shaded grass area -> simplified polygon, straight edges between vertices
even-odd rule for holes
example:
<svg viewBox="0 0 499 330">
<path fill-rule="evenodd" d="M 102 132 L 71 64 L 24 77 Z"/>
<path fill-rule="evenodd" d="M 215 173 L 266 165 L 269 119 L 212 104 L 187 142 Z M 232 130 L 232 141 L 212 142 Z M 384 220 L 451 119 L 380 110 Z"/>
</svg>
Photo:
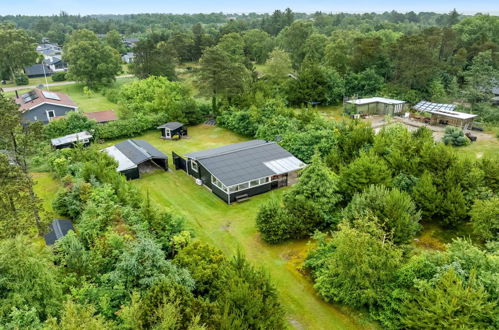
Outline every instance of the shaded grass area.
<svg viewBox="0 0 499 330">
<path fill-rule="evenodd" d="M 55 213 L 52 207 L 52 203 L 59 188 L 59 182 L 52 178 L 50 174 L 46 172 L 31 172 L 32 177 L 35 182 L 34 191 L 37 196 L 41 199 L 43 208 L 47 212 L 51 214 Z"/>
</svg>

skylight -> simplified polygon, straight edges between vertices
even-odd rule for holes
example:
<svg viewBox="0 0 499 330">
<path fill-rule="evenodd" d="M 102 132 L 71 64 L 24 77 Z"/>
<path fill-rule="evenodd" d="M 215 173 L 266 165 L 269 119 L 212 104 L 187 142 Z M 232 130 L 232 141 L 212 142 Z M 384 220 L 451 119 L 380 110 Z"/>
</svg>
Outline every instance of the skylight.
<svg viewBox="0 0 499 330">
<path fill-rule="evenodd" d="M 60 97 L 56 94 L 52 92 L 44 91 L 42 92 L 45 97 L 46 98 L 56 100 L 60 100 Z"/>
</svg>

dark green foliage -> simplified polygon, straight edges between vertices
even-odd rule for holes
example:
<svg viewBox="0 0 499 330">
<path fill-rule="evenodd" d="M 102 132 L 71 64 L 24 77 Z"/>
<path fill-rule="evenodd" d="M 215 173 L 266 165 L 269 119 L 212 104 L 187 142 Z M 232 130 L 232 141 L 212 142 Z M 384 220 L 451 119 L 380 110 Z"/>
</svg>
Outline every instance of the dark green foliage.
<svg viewBox="0 0 499 330">
<path fill-rule="evenodd" d="M 70 177 L 66 177 L 64 187 L 57 194 L 52 204 L 54 209 L 58 214 L 72 218 L 78 218 L 83 211 L 86 203 L 90 197 L 91 189 L 91 185 L 81 180 L 74 180 Z"/>
<path fill-rule="evenodd" d="M 423 220 L 429 220 L 437 213 L 440 206 L 442 202 L 443 197 L 438 191 L 436 187 L 433 182 L 432 175 L 428 172 L 424 172 L 415 185 L 412 192 L 412 197 L 417 206 L 421 211 Z"/>
<path fill-rule="evenodd" d="M 314 287 L 318 290 L 322 297 L 328 301 L 343 303 L 351 306 L 360 307 L 374 305 L 379 294 L 383 292 L 384 287 L 392 280 L 395 271 L 400 265 L 402 252 L 389 241 L 384 239 L 385 234 L 377 228 L 375 222 L 359 219 L 353 228 L 347 223 L 340 224 L 340 230 L 334 233 L 331 240 L 321 240 L 318 248 L 310 254 L 305 266 L 311 269 L 315 283 Z"/>
<path fill-rule="evenodd" d="M 372 186 L 363 192 L 354 196 L 349 204 L 343 211 L 343 216 L 345 220 L 352 223 L 357 219 L 364 218 L 370 215 L 375 217 L 387 235 L 387 237 L 397 244 L 406 243 L 414 237 L 421 227 L 419 223 L 421 216 L 408 193 L 395 189 L 388 189 L 383 186 Z"/>
<path fill-rule="evenodd" d="M 489 200 L 477 200 L 474 204 L 470 212 L 471 214 L 471 221 L 473 229 L 474 234 L 482 240 L 485 241 L 493 240 L 499 237 L 499 197 L 494 197 Z"/>
<path fill-rule="evenodd" d="M 66 72 L 55 72 L 51 77 L 52 81 L 57 82 L 62 81 L 66 81 Z"/>
<path fill-rule="evenodd" d="M 296 229 L 293 227 L 297 224 L 292 221 L 288 213 L 279 202 L 275 200 L 272 200 L 261 206 L 256 217 L 256 226 L 261 235 L 262 239 L 268 243 L 276 244 L 286 240 L 292 236 L 292 232 Z"/>
<path fill-rule="evenodd" d="M 91 134 L 96 132 L 97 124 L 96 122 L 89 119 L 83 114 L 79 112 L 70 112 L 67 116 L 51 122 L 43 127 L 43 132 L 46 138 L 49 139 L 60 137 L 70 134 L 86 131 L 90 132 Z"/>
<path fill-rule="evenodd" d="M 439 205 L 443 218 L 442 220 L 444 225 L 451 227 L 456 226 L 464 221 L 467 217 L 468 213 L 468 209 L 464 194 L 460 186 L 450 188 L 443 197 L 441 205 Z"/>
<path fill-rule="evenodd" d="M 445 130 L 445 134 L 443 138 L 443 142 L 447 145 L 458 146 L 464 146 L 469 144 L 470 140 L 465 136 L 464 137 L 464 133 L 461 128 L 451 126 L 447 126 Z"/>
<path fill-rule="evenodd" d="M 299 178 L 298 184 L 297 182 L 290 191 L 286 193 L 283 199 L 284 207 L 295 226 L 296 234 L 293 236 L 298 237 L 312 234 L 315 230 L 336 225 L 338 222 L 339 203 L 342 198 L 340 192 L 339 181 L 338 176 L 329 170 L 322 161 L 319 155 L 315 155 L 312 160 L 311 164 L 304 169 Z"/>
<path fill-rule="evenodd" d="M 243 111 L 229 110 L 222 113 L 222 115 L 218 117 L 218 124 L 242 135 L 250 137 L 255 136 L 257 129 L 257 125 L 254 121 L 249 111 Z"/>
<path fill-rule="evenodd" d="M 64 57 L 71 69 L 68 73 L 68 78 L 80 82 L 85 85 L 92 88 L 96 88 L 109 85 L 114 81 L 116 76 L 121 70 L 121 60 L 118 52 L 110 46 L 101 41 L 92 31 L 83 29 L 74 31 L 69 38 L 68 42 L 65 46 Z"/>
<path fill-rule="evenodd" d="M 62 298 L 62 291 L 60 282 L 57 276 L 57 271 L 51 260 L 51 256 L 49 251 L 39 245 L 35 245 L 25 237 L 19 236 L 12 239 L 7 239 L 0 242 L 0 297 L 1 301 L 0 308 L 0 323 L 5 324 L 3 320 L 8 320 L 10 316 L 18 310 L 24 310 L 29 306 L 34 314 L 42 321 L 46 319 L 50 316 L 57 315 Z"/>
<path fill-rule="evenodd" d="M 176 80 L 175 67 L 177 54 L 173 46 L 167 42 L 168 37 L 163 33 L 151 33 L 146 38 L 139 40 L 139 41 L 133 51 L 135 56 L 133 63 L 130 66 L 133 73 L 142 80 L 151 76 L 161 76 L 166 77 L 170 80 Z"/>
<path fill-rule="evenodd" d="M 447 270 L 439 274 L 432 280 L 419 282 L 418 286 L 411 297 L 405 300 L 401 308 L 402 315 L 401 322 L 405 327 L 412 328 L 437 329 L 442 328 L 456 328 L 465 324 L 470 327 L 485 328 L 490 324 L 493 317 L 494 309 L 494 304 L 487 301 L 488 296 L 482 286 L 477 282 L 476 273 L 472 272 L 467 280 L 463 280 L 458 274 L 459 270 L 451 266 Z"/>
<path fill-rule="evenodd" d="M 29 83 L 29 79 L 27 75 L 23 74 L 17 74 L 15 78 L 15 84 L 19 86 L 24 85 L 28 85 Z"/>
<path fill-rule="evenodd" d="M 391 181 L 391 175 L 390 170 L 385 161 L 378 156 L 371 153 L 363 153 L 358 158 L 351 162 L 348 166 L 341 169 L 340 174 L 341 190 L 345 197 L 344 200 L 348 201 L 354 194 L 362 191 L 372 185 L 380 184 L 389 185 Z"/>
</svg>

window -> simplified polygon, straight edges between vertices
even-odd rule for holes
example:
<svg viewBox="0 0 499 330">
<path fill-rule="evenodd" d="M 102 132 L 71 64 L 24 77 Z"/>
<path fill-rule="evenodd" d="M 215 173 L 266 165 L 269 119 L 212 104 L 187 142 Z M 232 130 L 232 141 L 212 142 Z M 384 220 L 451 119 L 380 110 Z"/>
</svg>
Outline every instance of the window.
<svg viewBox="0 0 499 330">
<path fill-rule="evenodd" d="M 266 178 L 261 178 L 260 180 L 260 184 L 264 184 L 269 182 L 269 177 L 264 177 Z"/>
<path fill-rule="evenodd" d="M 238 187 L 238 190 L 242 190 L 250 188 L 249 187 L 249 183 L 247 182 L 245 183 L 240 184 L 236 187 Z"/>
<path fill-rule="evenodd" d="M 260 185 L 259 180 L 252 180 L 254 181 L 250 181 L 250 187 L 254 187 L 259 185 L 259 183 Z"/>
<path fill-rule="evenodd" d="M 232 186 L 229 188 L 229 192 L 232 193 L 238 191 L 237 186 Z"/>
<path fill-rule="evenodd" d="M 211 180 L 212 184 L 216 186 L 225 192 L 227 192 L 227 189 L 225 185 L 213 176 L 212 175 Z"/>
<path fill-rule="evenodd" d="M 47 110 L 46 113 L 47 113 L 47 117 L 49 121 L 55 117 L 55 111 L 53 110 Z"/>
<path fill-rule="evenodd" d="M 197 173 L 198 171 L 198 165 L 195 161 L 191 160 L 191 169 Z"/>
</svg>

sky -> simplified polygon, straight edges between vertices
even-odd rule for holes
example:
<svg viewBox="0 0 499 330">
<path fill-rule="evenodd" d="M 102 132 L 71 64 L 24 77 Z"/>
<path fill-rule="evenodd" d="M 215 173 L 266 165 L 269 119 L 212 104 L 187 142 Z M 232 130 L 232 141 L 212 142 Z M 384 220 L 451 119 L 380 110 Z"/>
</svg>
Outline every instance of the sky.
<svg viewBox="0 0 499 330">
<path fill-rule="evenodd" d="M 119 14 L 142 13 L 201 13 L 222 12 L 226 13 L 271 12 L 276 9 L 283 9 L 290 7 L 293 11 L 309 13 L 317 11 L 328 12 L 349 12 L 353 13 L 372 12 L 379 12 L 395 10 L 401 12 L 416 11 L 450 12 L 455 7 L 460 13 L 471 14 L 478 12 L 499 15 L 499 0 L 414 0 L 409 1 L 405 0 L 352 0 L 348 1 L 342 0 L 259 0 L 246 1 L 214 0 L 209 1 L 203 0 L 191 0 L 185 1 L 173 0 L 136 0 L 132 1 L 122 0 L 24 0 L 20 1 L 8 0 L 0 0 L 0 15 L 13 15 L 17 14 L 32 15 L 50 15 L 65 11 L 71 14 L 87 15 L 92 14 Z"/>
</svg>

